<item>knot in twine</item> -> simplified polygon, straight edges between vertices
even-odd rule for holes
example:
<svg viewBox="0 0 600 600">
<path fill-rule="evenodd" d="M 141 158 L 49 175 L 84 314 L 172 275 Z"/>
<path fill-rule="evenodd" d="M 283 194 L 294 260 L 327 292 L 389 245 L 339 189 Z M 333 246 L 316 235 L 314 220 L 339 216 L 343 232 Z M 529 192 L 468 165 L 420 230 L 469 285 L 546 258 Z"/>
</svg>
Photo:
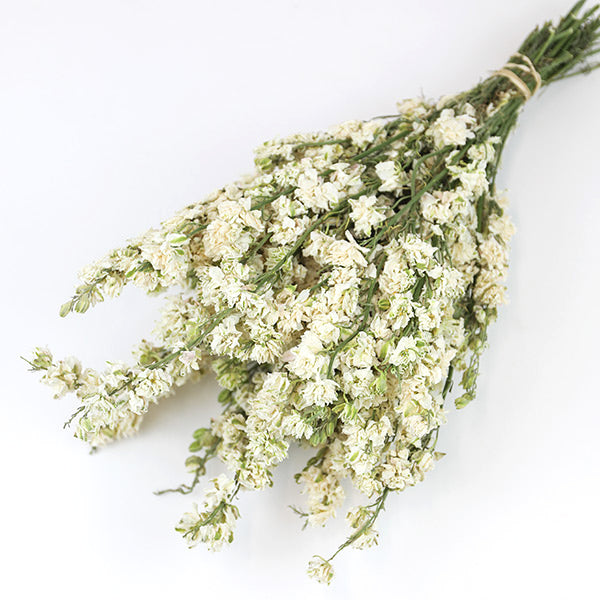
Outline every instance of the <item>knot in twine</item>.
<svg viewBox="0 0 600 600">
<path fill-rule="evenodd" d="M 542 79 L 529 57 L 521 53 L 517 52 L 511 56 L 520 59 L 523 63 L 508 62 L 500 69 L 494 72 L 493 75 L 504 77 L 510 81 L 524 97 L 525 101 L 529 100 L 537 91 L 542 84 Z M 532 76 L 535 82 L 533 90 L 529 88 L 528 84 L 511 69 L 516 69 Z"/>
</svg>

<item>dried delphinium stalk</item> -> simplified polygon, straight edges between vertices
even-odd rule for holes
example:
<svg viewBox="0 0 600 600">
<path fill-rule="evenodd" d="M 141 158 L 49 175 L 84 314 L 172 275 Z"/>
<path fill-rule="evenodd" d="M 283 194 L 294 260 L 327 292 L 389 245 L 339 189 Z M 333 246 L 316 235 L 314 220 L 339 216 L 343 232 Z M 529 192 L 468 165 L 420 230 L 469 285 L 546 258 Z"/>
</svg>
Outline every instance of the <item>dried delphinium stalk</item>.
<svg viewBox="0 0 600 600">
<path fill-rule="evenodd" d="M 176 491 L 190 493 L 205 472 L 207 461 L 217 456 L 230 472 L 215 479 L 202 505 L 185 514 L 177 527 L 191 547 L 202 540 L 214 551 L 231 541 L 239 512 L 233 501 L 240 490 L 259 490 L 271 485 L 273 468 L 286 458 L 291 442 L 314 448 L 314 455 L 296 478 L 306 492 L 307 508 L 298 511 L 310 525 L 323 525 L 344 503 L 343 479 L 349 479 L 369 500 L 348 513 L 350 536 L 328 560 L 316 555 L 309 564 L 309 574 L 327 583 L 333 575 L 330 559 L 348 544 L 362 549 L 377 542 L 376 519 L 390 493 L 420 482 L 441 455 L 436 449 L 438 430 L 445 420 L 444 403 L 455 379 L 464 388 L 454 403 L 462 409 L 475 395 L 480 355 L 486 344 L 487 329 L 504 300 L 509 242 L 514 229 L 506 213 L 506 199 L 496 191 L 495 181 L 502 149 L 524 103 L 542 86 L 592 68 L 584 62 L 596 51 L 600 23 L 594 8 L 584 13 L 581 1 L 556 25 L 537 27 L 503 68 L 467 92 L 432 103 L 421 98 L 401 102 L 394 117 L 343 123 L 327 131 L 266 142 L 256 153 L 256 173 L 221 189 L 85 269 L 74 297 L 61 308 L 61 314 L 84 311 L 131 282 L 152 293 L 171 290 L 152 342 L 142 341 L 131 364 L 109 363 L 104 372 L 82 368 L 76 359 L 56 360 L 48 350 L 38 348 L 29 362 L 58 396 L 73 391 L 82 402 L 71 420 L 76 435 L 94 447 L 135 432 L 149 406 L 190 380 L 212 369 L 223 389 L 219 397 L 223 412 L 195 433 L 187 463 L 194 480 Z"/>
</svg>

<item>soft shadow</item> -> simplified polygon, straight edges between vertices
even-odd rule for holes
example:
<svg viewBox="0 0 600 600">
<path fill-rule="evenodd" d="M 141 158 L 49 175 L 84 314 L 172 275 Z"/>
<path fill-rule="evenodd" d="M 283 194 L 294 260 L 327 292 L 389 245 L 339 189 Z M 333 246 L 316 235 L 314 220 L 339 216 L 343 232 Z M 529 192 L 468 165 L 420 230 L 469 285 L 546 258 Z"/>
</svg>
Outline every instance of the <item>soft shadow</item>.
<svg viewBox="0 0 600 600">
<path fill-rule="evenodd" d="M 221 389 L 212 374 L 208 374 L 198 381 L 187 383 L 181 387 L 171 396 L 162 400 L 157 404 L 152 406 L 142 422 L 139 436 L 144 437 L 155 432 L 157 428 L 164 429 L 189 425 L 195 428 L 210 424 L 210 418 L 220 414 L 217 398 Z M 190 436 L 193 430 L 189 430 Z"/>
</svg>

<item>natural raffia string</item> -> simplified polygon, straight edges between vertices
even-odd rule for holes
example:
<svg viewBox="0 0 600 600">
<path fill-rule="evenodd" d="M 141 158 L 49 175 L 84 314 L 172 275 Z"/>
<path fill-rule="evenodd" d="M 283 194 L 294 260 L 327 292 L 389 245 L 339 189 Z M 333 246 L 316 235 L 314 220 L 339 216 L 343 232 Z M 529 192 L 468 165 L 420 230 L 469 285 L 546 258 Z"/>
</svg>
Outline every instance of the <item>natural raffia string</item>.
<svg viewBox="0 0 600 600">
<path fill-rule="evenodd" d="M 542 84 L 542 79 L 529 57 L 518 52 L 512 55 L 512 56 L 522 60 L 526 64 L 511 62 L 507 62 L 503 68 L 494 72 L 495 75 L 506 77 L 517 89 L 524 97 L 526 101 L 528 100 L 535 94 Z M 512 69 L 517 69 L 531 75 L 534 79 L 535 83 L 535 88 L 531 91 L 529 87 Z"/>
</svg>

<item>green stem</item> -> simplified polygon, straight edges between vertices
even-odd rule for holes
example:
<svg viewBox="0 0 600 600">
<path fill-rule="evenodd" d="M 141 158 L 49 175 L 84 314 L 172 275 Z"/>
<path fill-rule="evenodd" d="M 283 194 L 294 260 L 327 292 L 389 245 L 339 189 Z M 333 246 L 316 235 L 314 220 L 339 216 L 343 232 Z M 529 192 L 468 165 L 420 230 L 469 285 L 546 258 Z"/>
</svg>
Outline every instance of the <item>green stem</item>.
<svg viewBox="0 0 600 600">
<path fill-rule="evenodd" d="M 386 487 L 376 501 L 370 506 L 374 508 L 369 519 L 353 534 L 342 544 L 337 549 L 328 560 L 330 562 L 344 549 L 350 545 L 366 532 L 375 522 L 381 511 L 384 509 L 385 501 L 390 490 Z"/>
</svg>

